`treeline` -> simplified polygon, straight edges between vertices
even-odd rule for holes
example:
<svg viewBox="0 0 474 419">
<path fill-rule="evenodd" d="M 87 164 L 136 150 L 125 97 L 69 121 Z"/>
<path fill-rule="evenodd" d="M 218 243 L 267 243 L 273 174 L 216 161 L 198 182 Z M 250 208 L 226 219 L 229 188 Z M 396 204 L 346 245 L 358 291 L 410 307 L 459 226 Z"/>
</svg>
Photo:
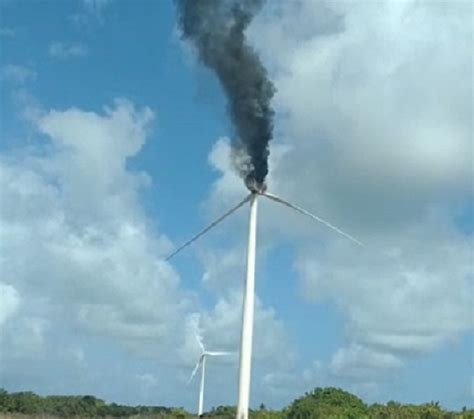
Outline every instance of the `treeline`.
<svg viewBox="0 0 474 419">
<path fill-rule="evenodd" d="M 340 389 L 332 388 L 316 388 L 311 392 L 307 393 L 302 397 L 295 400 L 283 413 L 284 419 L 321 418 L 333 419 L 346 418 L 377 419 L 448 419 L 456 418 L 459 419 L 474 419 L 474 410 L 463 407 L 460 412 L 450 412 L 442 408 L 438 402 L 430 402 L 419 405 L 403 404 L 397 402 L 391 401 L 385 404 L 377 404 L 368 405 L 356 396 Z"/>
<path fill-rule="evenodd" d="M 0 414 L 11 413 L 17 413 L 32 416 L 50 415 L 63 418 L 78 417 L 118 417 L 122 418 L 135 417 L 171 418 L 174 417 L 186 417 L 186 412 L 181 409 L 170 408 L 161 406 L 127 406 L 114 403 L 108 404 L 105 401 L 90 395 L 80 396 L 48 396 L 42 397 L 32 392 L 22 392 L 10 393 L 0 388 Z"/>
<path fill-rule="evenodd" d="M 339 388 L 317 388 L 295 400 L 287 407 L 280 411 L 269 410 L 262 404 L 259 410 L 250 411 L 250 418 L 255 419 L 474 419 L 474 410 L 464 407 L 458 412 L 451 412 L 444 409 L 436 401 L 419 405 L 403 404 L 391 401 L 386 404 L 376 404 L 368 405 L 356 396 Z M 226 418 L 235 418 L 236 411 L 234 406 L 219 406 L 203 416 L 208 419 Z"/>
<path fill-rule="evenodd" d="M 461 411 L 456 412 L 444 410 L 437 402 L 431 402 L 419 405 L 403 404 L 392 401 L 385 404 L 374 404 L 368 405 L 356 396 L 340 389 L 334 388 L 317 388 L 295 400 L 287 407 L 281 410 L 269 410 L 262 404 L 259 409 L 250 411 L 250 419 L 434 419 L 474 419 L 474 410 L 463 407 Z M 160 406 L 126 406 L 113 403 L 109 404 L 102 400 L 93 396 L 50 396 L 42 397 L 30 392 L 9 393 L 4 390 L 0 390 L 0 418 L 111 418 L 184 419 L 193 418 L 192 414 L 181 408 L 172 408 Z M 235 419 L 236 410 L 234 406 L 218 406 L 202 416 L 207 419 Z"/>
</svg>

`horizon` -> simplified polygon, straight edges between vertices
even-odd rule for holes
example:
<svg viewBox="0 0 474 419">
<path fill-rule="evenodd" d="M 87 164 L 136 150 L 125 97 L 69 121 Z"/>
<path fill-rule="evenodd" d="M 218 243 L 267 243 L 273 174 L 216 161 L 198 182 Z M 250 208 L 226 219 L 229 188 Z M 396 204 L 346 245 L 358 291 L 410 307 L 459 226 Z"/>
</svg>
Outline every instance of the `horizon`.
<svg viewBox="0 0 474 419">
<path fill-rule="evenodd" d="M 341 394 L 357 397 L 366 407 L 374 407 L 380 405 L 388 407 L 392 404 L 400 404 L 401 406 L 408 407 L 412 406 L 417 407 L 422 407 L 428 405 L 435 405 L 442 410 L 452 413 L 464 412 L 466 410 L 474 412 L 473 406 L 463 406 L 453 409 L 447 409 L 437 401 L 431 400 L 416 404 L 402 403 L 396 400 L 390 400 L 381 403 L 379 402 L 368 403 L 357 396 L 339 387 L 317 387 L 309 390 L 292 401 L 288 406 L 284 406 L 280 409 L 270 409 L 263 403 L 250 409 L 251 411 L 268 410 L 276 412 L 288 408 L 298 401 L 308 396 L 308 394 L 313 394 L 318 391 L 329 392 L 335 392 Z M 102 399 L 90 394 L 63 394 L 47 395 L 43 396 L 29 391 L 20 391 L 18 392 L 5 392 L 9 396 L 15 396 L 28 394 L 32 394 L 44 398 L 52 397 L 57 398 L 93 398 L 102 402 L 110 406 L 114 405 L 134 408 L 138 408 L 175 409 L 183 409 L 187 413 L 194 414 L 185 409 L 181 406 L 149 405 L 125 405 Z M 217 405 L 206 408 L 203 413 L 206 414 L 222 407 L 236 409 L 237 405 Z M 0 387 L 0 393 L 5 390 Z M 321 404 L 324 404 L 324 401 L 320 400 Z"/>
<path fill-rule="evenodd" d="M 214 74 L 200 63 L 191 45 L 181 38 L 173 1 L 90 0 L 40 1 L 13 0 L 0 2 L 0 97 L 0 387 L 12 392 L 27 388 L 38 394 L 58 394 L 62 389 L 130 405 L 170 405 L 196 411 L 199 381 L 185 385 L 201 352 L 195 334 L 212 350 L 238 353 L 248 216 L 246 205 L 168 262 L 165 258 L 200 230 L 249 194 L 235 167 L 235 131 L 227 111 L 227 101 Z M 437 399 L 447 410 L 471 405 L 474 396 L 472 259 L 474 222 L 472 167 L 472 3 L 468 1 L 341 2 L 304 0 L 267 2 L 245 32 L 249 43 L 259 56 L 274 86 L 274 137 L 270 142 L 268 190 L 330 222 L 366 245 L 363 249 L 331 230 L 269 200 L 260 200 L 258 220 L 255 323 L 250 408 L 263 404 L 276 410 L 315 387 L 340 387 L 369 403 L 393 401 L 417 404 Z M 237 404 L 238 356 L 208 362 L 204 407 Z"/>
</svg>

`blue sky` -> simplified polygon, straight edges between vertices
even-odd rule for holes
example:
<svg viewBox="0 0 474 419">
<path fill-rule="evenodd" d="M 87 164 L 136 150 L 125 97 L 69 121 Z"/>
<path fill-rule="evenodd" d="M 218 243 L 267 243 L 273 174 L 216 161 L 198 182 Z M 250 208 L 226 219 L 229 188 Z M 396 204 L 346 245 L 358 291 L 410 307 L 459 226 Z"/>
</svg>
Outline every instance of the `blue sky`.
<svg viewBox="0 0 474 419">
<path fill-rule="evenodd" d="M 229 160 L 231 128 L 225 110 L 226 102 L 212 74 L 201 67 L 191 47 L 179 39 L 172 2 L 115 0 L 39 1 L 1 1 L 1 195 L 0 385 L 8 390 L 32 390 L 42 394 L 92 394 L 117 402 L 196 407 L 197 384 L 185 385 L 200 352 L 193 334 L 200 333 L 209 348 L 235 351 L 238 345 L 246 222 L 245 209 L 168 264 L 163 258 L 176 246 L 246 194 Z M 278 91 L 273 104 L 277 113 L 270 162 L 269 188 L 330 220 L 368 244 L 362 250 L 309 221 L 265 201 L 260 207 L 255 352 L 251 403 L 280 407 L 315 386 L 340 386 L 370 401 L 402 400 L 409 403 L 437 400 L 450 409 L 472 404 L 472 60 L 471 2 L 336 2 L 332 1 L 269 2 L 248 30 L 247 37 L 262 58 Z M 237 358 L 209 362 L 206 407 L 236 403 Z"/>
</svg>

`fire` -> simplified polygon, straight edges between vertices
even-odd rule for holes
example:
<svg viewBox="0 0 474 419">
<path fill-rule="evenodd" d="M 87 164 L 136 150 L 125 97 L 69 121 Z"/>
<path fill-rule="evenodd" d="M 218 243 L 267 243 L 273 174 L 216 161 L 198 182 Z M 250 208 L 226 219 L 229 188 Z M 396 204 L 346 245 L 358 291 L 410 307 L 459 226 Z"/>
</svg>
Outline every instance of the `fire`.
<svg viewBox="0 0 474 419">
<path fill-rule="evenodd" d="M 262 194 L 266 191 L 267 187 L 266 183 L 259 183 L 252 177 L 247 177 L 245 180 L 246 187 L 253 193 Z"/>
</svg>

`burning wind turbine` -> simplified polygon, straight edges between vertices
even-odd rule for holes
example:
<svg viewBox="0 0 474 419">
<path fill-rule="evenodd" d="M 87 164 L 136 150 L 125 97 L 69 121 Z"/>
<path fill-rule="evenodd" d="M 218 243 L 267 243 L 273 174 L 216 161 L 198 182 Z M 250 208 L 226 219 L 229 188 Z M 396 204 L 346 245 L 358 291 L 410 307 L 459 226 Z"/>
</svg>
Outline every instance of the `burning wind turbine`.
<svg viewBox="0 0 474 419">
<path fill-rule="evenodd" d="M 286 206 L 322 224 L 357 244 L 361 246 L 361 242 L 328 222 L 304 209 L 266 191 L 265 179 L 268 173 L 269 142 L 272 138 L 274 112 L 270 102 L 276 91 L 256 51 L 246 42 L 245 31 L 255 15 L 262 7 L 264 0 L 175 0 L 183 38 L 192 42 L 196 48 L 199 58 L 204 65 L 214 71 L 227 98 L 229 115 L 235 129 L 233 148 L 236 167 L 250 192 L 244 199 L 179 248 L 169 256 L 168 260 L 207 232 L 248 202 L 250 206 L 246 275 L 243 299 L 237 419 L 247 419 L 250 393 L 250 376 L 253 332 L 257 214 L 258 198 L 261 196 Z"/>
<path fill-rule="evenodd" d="M 197 363 L 188 381 L 189 385 L 196 374 L 199 368 L 201 368 L 201 376 L 199 392 L 198 407 L 198 417 L 202 417 L 203 411 L 204 395 L 205 377 L 206 357 L 225 356 L 232 355 L 232 352 L 216 351 L 207 351 L 205 348 L 201 339 L 198 335 L 195 335 L 201 350 L 201 354 Z"/>
</svg>

